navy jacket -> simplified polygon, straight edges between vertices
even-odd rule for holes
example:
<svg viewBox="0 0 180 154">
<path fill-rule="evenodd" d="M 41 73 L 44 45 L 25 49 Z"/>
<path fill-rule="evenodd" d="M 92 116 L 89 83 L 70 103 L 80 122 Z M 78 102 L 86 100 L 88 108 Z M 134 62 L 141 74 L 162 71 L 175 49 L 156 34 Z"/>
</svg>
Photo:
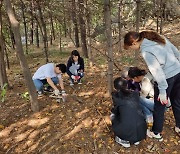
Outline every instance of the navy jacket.
<svg viewBox="0 0 180 154">
<path fill-rule="evenodd" d="M 75 75 L 71 73 L 70 70 L 69 70 L 73 63 L 74 63 L 71 57 L 70 57 L 67 63 L 67 73 L 69 76 L 73 75 Z M 82 57 L 79 57 L 78 62 L 78 63 L 80 66 L 78 70 L 76 71 L 83 70 L 84 73 L 84 61 Z"/>
<path fill-rule="evenodd" d="M 127 96 L 123 96 L 125 95 L 121 92 L 114 92 L 113 94 L 112 92 L 112 97 L 114 106 L 113 110 L 112 110 L 115 115 L 115 117 L 112 121 L 112 128 L 114 132 L 115 135 L 122 139 L 131 142 L 129 143 L 134 143 L 138 141 L 140 141 L 146 138 L 146 134 L 147 126 L 142 110 L 139 103 L 139 94 L 136 92 L 132 92 Z"/>
</svg>

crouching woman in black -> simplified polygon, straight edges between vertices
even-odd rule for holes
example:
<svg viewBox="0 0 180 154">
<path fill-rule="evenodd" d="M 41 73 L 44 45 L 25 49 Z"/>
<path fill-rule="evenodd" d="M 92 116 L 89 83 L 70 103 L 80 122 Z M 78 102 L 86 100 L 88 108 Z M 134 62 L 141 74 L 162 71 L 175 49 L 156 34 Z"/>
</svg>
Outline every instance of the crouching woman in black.
<svg viewBox="0 0 180 154">
<path fill-rule="evenodd" d="M 140 141 L 146 138 L 147 125 L 141 108 L 140 106 L 139 99 L 140 98 L 138 93 L 134 91 L 131 91 L 127 89 L 127 81 L 120 77 L 114 80 L 114 87 L 116 91 L 112 93 L 113 104 L 114 106 L 112 110 L 114 116 L 112 120 L 112 128 L 116 137 L 115 136 L 115 141 L 125 147 L 130 147 L 130 144 L 133 144 L 138 145 Z"/>
</svg>

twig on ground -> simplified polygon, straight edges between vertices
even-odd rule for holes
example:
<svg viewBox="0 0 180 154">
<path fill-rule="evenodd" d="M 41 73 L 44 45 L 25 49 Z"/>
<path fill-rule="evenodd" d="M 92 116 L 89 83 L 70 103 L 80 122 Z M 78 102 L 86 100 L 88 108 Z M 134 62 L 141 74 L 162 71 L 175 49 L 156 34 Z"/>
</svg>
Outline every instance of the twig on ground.
<svg viewBox="0 0 180 154">
<path fill-rule="evenodd" d="M 104 122 L 106 127 L 109 132 L 110 132 L 110 130 L 107 124 L 107 123 L 104 118 L 100 111 L 93 105 L 96 109 L 99 114 L 103 120 L 103 122 Z"/>
</svg>

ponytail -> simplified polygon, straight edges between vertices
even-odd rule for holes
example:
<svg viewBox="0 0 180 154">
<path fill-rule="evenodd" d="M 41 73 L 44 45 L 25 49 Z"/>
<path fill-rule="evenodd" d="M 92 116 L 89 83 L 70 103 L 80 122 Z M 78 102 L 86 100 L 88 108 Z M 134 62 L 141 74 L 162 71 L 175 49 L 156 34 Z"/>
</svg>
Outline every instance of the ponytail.
<svg viewBox="0 0 180 154">
<path fill-rule="evenodd" d="M 124 37 L 124 48 L 127 49 L 128 49 L 128 47 L 132 45 L 134 42 L 138 42 L 145 38 L 147 39 L 158 43 L 164 45 L 166 44 L 165 39 L 162 37 L 157 33 L 153 31 L 143 31 L 139 33 L 138 32 L 130 31 L 132 32 L 128 32 Z"/>
<path fill-rule="evenodd" d="M 140 35 L 139 40 L 143 40 L 141 39 L 145 38 L 152 41 L 157 42 L 157 43 L 165 45 L 166 43 L 164 38 L 162 37 L 157 33 L 153 31 L 141 31 L 143 32 L 139 33 L 139 37 Z"/>
</svg>

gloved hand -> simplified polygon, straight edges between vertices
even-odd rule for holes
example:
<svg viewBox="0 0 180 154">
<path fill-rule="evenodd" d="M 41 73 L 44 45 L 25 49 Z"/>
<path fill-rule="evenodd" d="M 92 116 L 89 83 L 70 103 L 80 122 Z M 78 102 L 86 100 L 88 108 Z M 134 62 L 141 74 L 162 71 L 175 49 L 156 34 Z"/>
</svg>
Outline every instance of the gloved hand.
<svg viewBox="0 0 180 154">
<path fill-rule="evenodd" d="M 168 100 L 166 92 L 160 92 L 158 97 L 158 101 L 160 101 L 162 105 L 168 104 Z"/>
<path fill-rule="evenodd" d="M 75 76 L 73 75 L 71 75 L 71 77 L 74 81 L 75 80 Z"/>
<path fill-rule="evenodd" d="M 79 80 L 80 78 L 80 76 L 75 76 L 75 80 Z"/>
<path fill-rule="evenodd" d="M 57 88 L 55 91 L 54 89 L 54 93 L 56 96 L 60 94 L 60 92 Z"/>
<path fill-rule="evenodd" d="M 63 89 L 61 92 L 62 96 L 66 96 L 67 95 L 65 91 Z"/>
</svg>

